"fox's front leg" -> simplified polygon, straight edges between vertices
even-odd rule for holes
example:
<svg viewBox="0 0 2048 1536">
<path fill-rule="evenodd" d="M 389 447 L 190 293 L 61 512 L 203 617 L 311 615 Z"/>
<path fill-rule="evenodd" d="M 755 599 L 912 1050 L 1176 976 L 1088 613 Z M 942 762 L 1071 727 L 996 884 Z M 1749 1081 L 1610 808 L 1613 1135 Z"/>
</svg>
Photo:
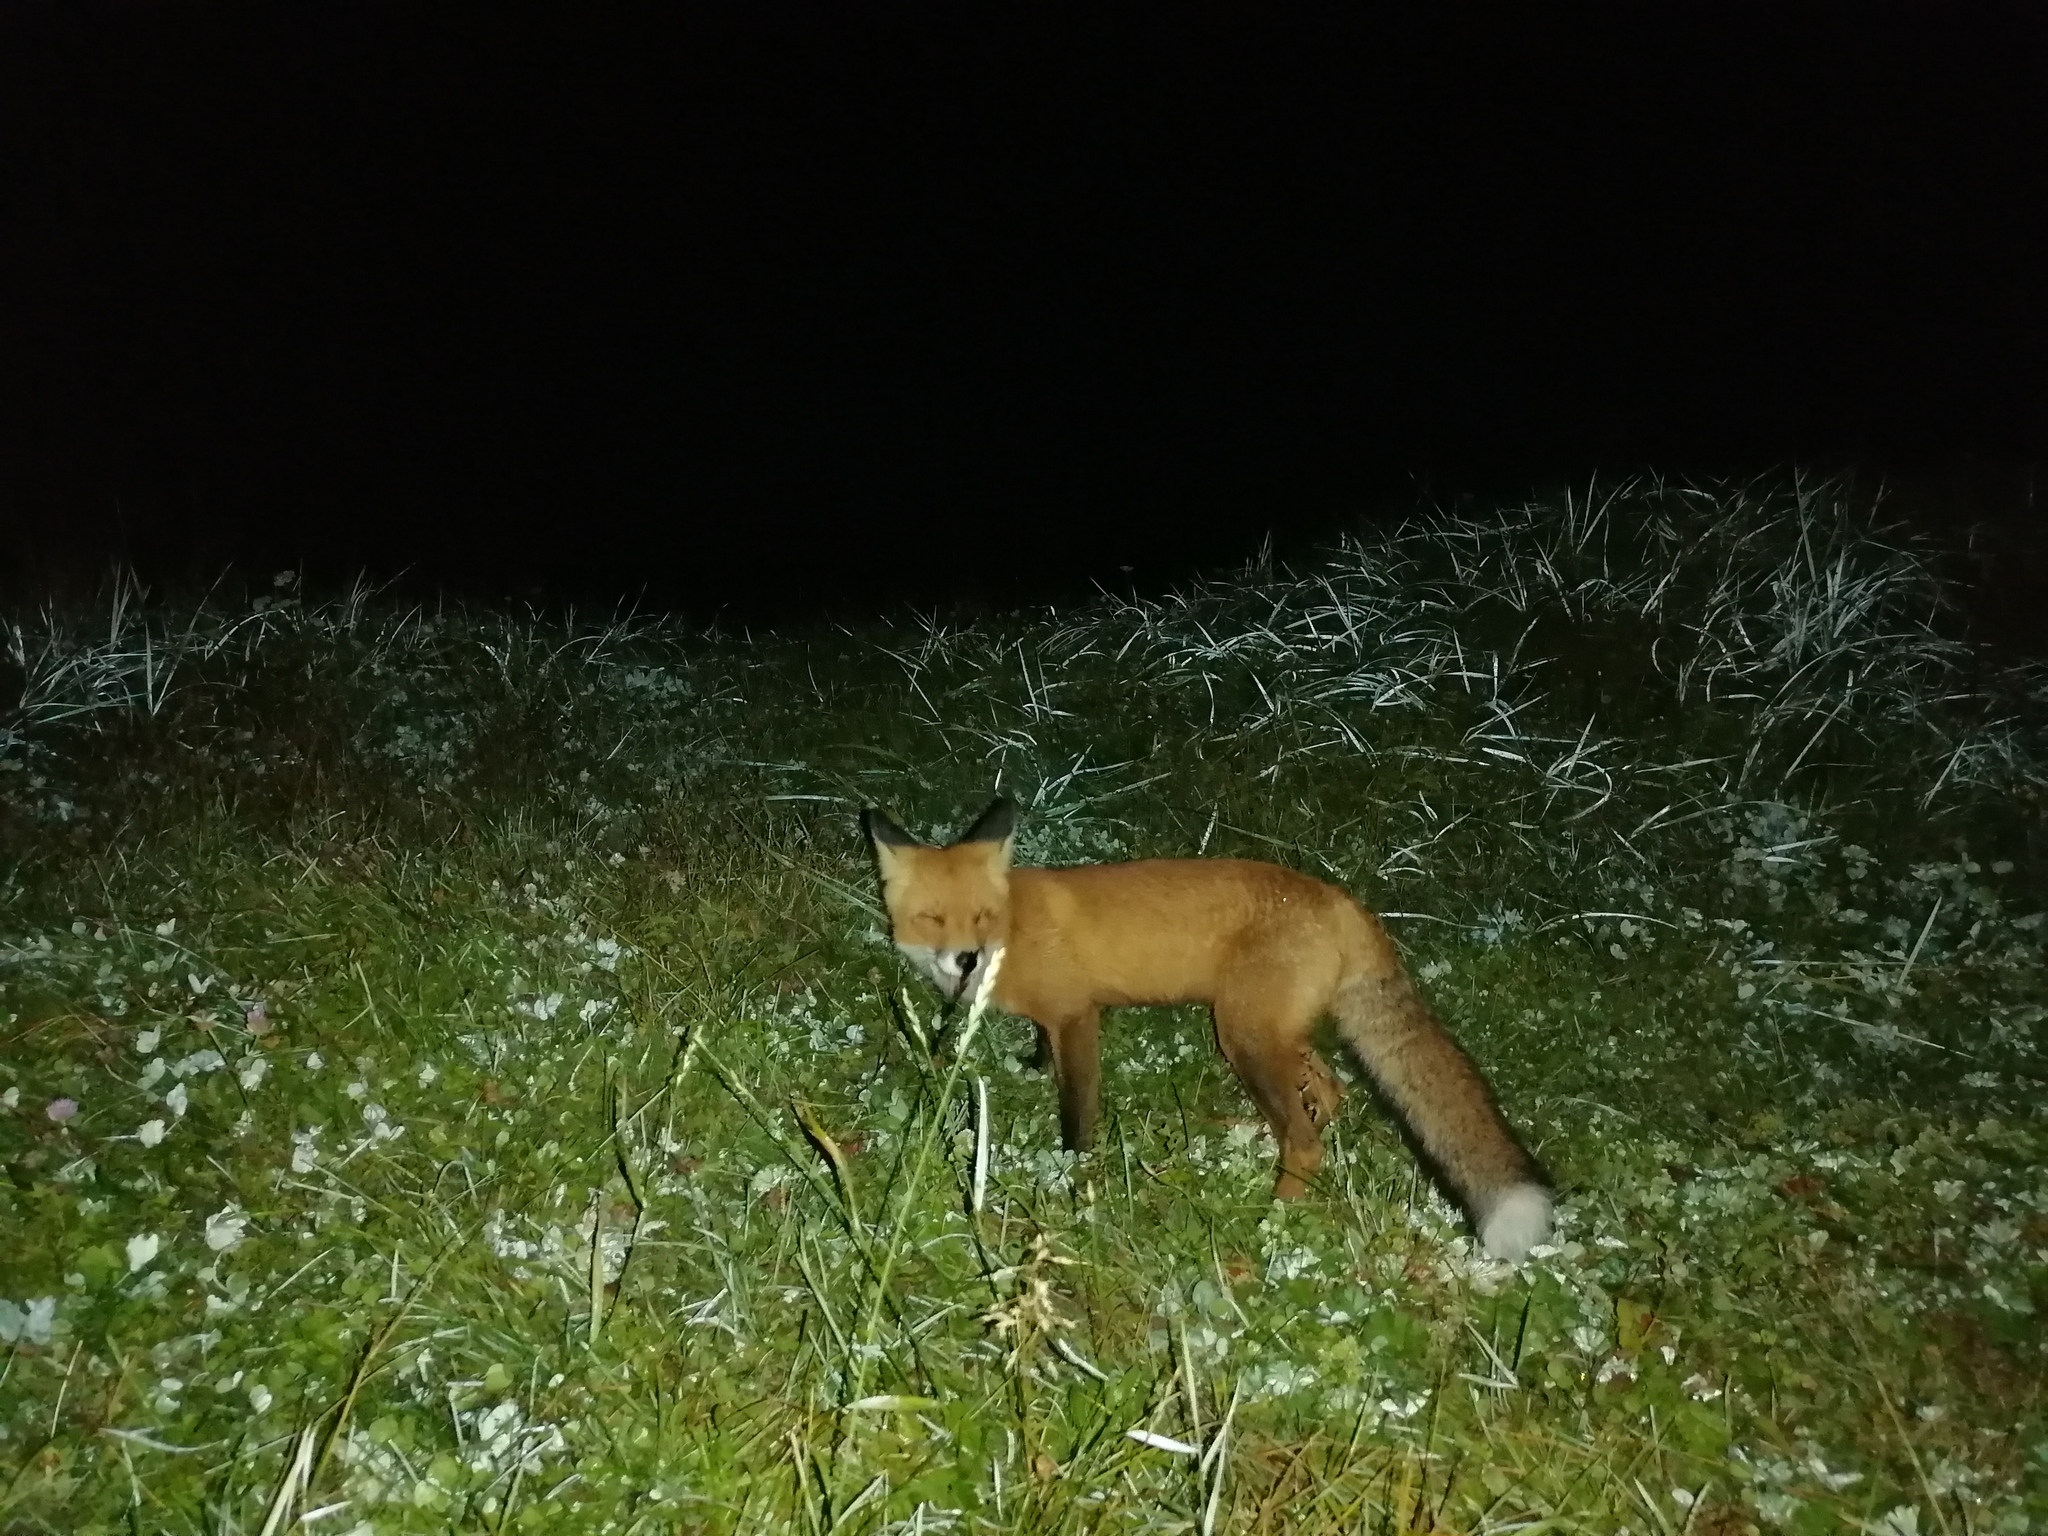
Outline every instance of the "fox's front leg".
<svg viewBox="0 0 2048 1536">
<path fill-rule="evenodd" d="M 1092 1009 L 1040 1022 L 1043 1043 L 1049 1045 L 1059 1100 L 1063 1146 L 1079 1153 L 1091 1147 L 1098 1108 L 1100 1073 L 1099 1011 Z"/>
</svg>

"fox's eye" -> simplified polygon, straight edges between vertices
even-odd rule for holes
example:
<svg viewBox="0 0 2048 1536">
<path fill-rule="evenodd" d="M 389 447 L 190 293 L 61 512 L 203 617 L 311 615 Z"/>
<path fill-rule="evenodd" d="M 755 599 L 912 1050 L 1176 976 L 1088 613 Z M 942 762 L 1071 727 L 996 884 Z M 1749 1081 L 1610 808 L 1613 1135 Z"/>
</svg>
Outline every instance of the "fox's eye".
<svg viewBox="0 0 2048 1536">
<path fill-rule="evenodd" d="M 928 912 L 915 915 L 913 920 L 920 923 L 934 925 L 939 925 L 943 921 L 939 913 Z"/>
<path fill-rule="evenodd" d="M 980 910 L 974 916 L 974 921 L 978 924 L 984 925 L 992 923 L 994 915 L 992 911 L 986 910 Z"/>
</svg>

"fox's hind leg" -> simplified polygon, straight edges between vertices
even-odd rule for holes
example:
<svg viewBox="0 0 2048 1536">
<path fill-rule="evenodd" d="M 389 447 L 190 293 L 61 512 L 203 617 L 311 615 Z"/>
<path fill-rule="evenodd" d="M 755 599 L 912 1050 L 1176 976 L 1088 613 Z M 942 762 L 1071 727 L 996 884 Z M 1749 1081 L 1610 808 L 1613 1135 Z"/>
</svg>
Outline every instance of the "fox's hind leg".
<svg viewBox="0 0 2048 1536">
<path fill-rule="evenodd" d="M 1236 975 L 1214 1006 L 1217 1036 L 1224 1055 L 1267 1119 L 1281 1150 L 1273 1194 L 1289 1200 L 1302 1194 L 1325 1160 L 1320 1128 L 1332 1116 L 1341 1097 L 1341 1087 L 1308 1042 L 1316 1014 L 1313 1006 L 1293 995 L 1292 977 Z"/>
</svg>

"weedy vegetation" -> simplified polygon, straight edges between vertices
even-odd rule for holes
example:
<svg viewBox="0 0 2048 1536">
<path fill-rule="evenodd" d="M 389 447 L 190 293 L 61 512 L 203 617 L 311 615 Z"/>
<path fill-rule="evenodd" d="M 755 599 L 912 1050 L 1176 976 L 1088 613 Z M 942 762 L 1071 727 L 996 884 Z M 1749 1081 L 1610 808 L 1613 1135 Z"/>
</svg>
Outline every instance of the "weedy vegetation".
<svg viewBox="0 0 2048 1536">
<path fill-rule="evenodd" d="M 595 624 L 274 591 L 176 608 L 119 587 L 97 613 L 17 613 L 0 746 L 0 1529 L 84 1533 L 1272 1531 L 2017 1532 L 2048 1515 L 2042 737 L 2048 678 L 1973 650 L 1939 559 L 1832 482 L 1692 488 L 1641 482 L 1483 515 L 1428 515 L 1290 570 L 1269 561 L 1173 597 L 983 619 L 743 636 L 630 617 Z M 1026 805 L 1023 862 L 1251 854 L 1343 883 L 1389 915 L 1425 991 L 1484 1068 L 1563 1192 L 1558 1234 L 1517 1269 L 1487 1263 L 1365 1092 L 1350 1098 L 1311 1196 L 1276 1207 L 1266 1133 L 1191 1009 L 1112 1016 L 1099 1150 L 1070 1158 L 1019 1020 L 944 1018 L 887 946 L 856 812 L 882 802 L 924 835 L 956 829 L 999 787 Z"/>
</svg>

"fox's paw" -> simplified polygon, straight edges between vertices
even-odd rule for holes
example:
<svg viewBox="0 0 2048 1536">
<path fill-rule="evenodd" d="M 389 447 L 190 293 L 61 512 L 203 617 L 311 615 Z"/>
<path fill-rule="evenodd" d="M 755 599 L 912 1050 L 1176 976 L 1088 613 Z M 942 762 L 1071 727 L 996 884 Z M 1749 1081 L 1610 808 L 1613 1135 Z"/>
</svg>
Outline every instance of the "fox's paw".
<svg viewBox="0 0 2048 1536">
<path fill-rule="evenodd" d="M 1511 1186 L 1494 1201 L 1480 1223 L 1480 1241 L 1487 1254 L 1497 1260 L 1512 1263 L 1521 1261 L 1532 1247 L 1546 1239 L 1551 1229 L 1552 1201 L 1549 1192 L 1532 1182 Z"/>
<path fill-rule="evenodd" d="M 1306 1192 L 1308 1187 L 1307 1179 L 1293 1170 L 1283 1168 L 1276 1176 L 1273 1195 L 1276 1200 L 1290 1201 L 1301 1198 Z"/>
</svg>

